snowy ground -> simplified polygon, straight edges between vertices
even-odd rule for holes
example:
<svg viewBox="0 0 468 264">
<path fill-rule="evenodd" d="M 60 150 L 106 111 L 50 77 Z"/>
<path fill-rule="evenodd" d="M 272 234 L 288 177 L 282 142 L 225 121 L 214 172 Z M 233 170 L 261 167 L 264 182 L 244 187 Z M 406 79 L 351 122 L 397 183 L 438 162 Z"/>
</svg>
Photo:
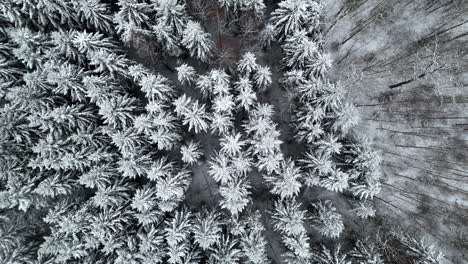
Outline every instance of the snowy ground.
<svg viewBox="0 0 468 264">
<path fill-rule="evenodd" d="M 362 115 L 362 121 L 356 132 L 368 134 L 375 146 L 383 152 L 386 182 L 377 202 L 381 204 L 379 214 L 410 229 L 421 232 L 445 249 L 450 263 L 462 263 L 467 259 L 468 235 L 466 228 L 468 220 L 468 88 L 468 69 L 466 63 L 468 25 L 466 19 L 468 15 L 467 5 L 456 1 L 387 1 L 370 0 L 366 1 L 348 1 L 347 5 L 339 1 L 329 1 L 325 28 L 333 26 L 326 36 L 335 64 L 334 72 L 335 78 L 349 85 L 349 99 L 357 105 Z M 336 13 L 340 19 L 335 22 Z"/>
</svg>

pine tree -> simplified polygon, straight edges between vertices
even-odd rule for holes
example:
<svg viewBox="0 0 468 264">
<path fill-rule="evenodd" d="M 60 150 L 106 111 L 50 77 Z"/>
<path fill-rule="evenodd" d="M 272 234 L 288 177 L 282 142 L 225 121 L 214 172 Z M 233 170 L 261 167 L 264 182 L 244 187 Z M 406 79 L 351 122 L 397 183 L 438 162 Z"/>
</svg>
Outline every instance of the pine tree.
<svg viewBox="0 0 468 264">
<path fill-rule="evenodd" d="M 350 178 L 349 174 L 338 169 L 334 171 L 325 178 L 321 179 L 319 183 L 319 185 L 327 189 L 328 190 L 336 192 L 342 192 L 347 189 L 349 188 L 349 182 Z"/>
<path fill-rule="evenodd" d="M 159 23 L 157 24 L 152 26 L 152 31 L 157 41 L 162 45 L 166 52 L 171 56 L 179 56 L 183 53 L 181 48 L 180 45 L 180 38 L 179 38 L 173 34 L 173 30 L 170 25 L 167 25 L 163 23 Z"/>
<path fill-rule="evenodd" d="M 181 84 L 186 85 L 190 84 L 194 81 L 196 73 L 194 68 L 193 67 L 186 64 L 183 64 L 178 67 L 176 67 L 177 72 L 177 76 L 178 80 Z"/>
<path fill-rule="evenodd" d="M 250 198 L 249 198 L 251 186 L 246 180 L 240 179 L 234 179 L 228 182 L 224 185 L 219 188 L 219 192 L 222 198 L 220 202 L 221 208 L 226 209 L 233 215 L 236 216 L 240 214 L 245 208 L 250 201 Z"/>
<path fill-rule="evenodd" d="M 306 211 L 300 210 L 301 203 L 293 199 L 284 199 L 286 200 L 276 201 L 274 205 L 275 210 L 272 216 L 273 224 L 274 229 L 288 236 L 296 236 L 300 234 L 305 234 L 306 232 L 304 224 L 306 219 Z"/>
<path fill-rule="evenodd" d="M 366 243 L 362 242 L 364 241 L 358 240 L 354 249 L 350 252 L 350 256 L 351 256 L 355 259 L 357 259 L 360 263 L 367 264 L 385 264 L 383 256 L 375 245 L 370 243 Z"/>
<path fill-rule="evenodd" d="M 209 161 L 210 169 L 209 167 L 208 173 L 215 181 L 221 184 L 225 184 L 233 180 L 234 179 L 233 170 L 230 164 L 230 161 L 227 156 L 226 156 L 222 153 L 215 153 L 213 156 L 211 161 Z"/>
<path fill-rule="evenodd" d="M 333 154 L 340 154 L 343 146 L 339 141 L 339 139 L 334 135 L 330 133 L 324 135 L 320 141 L 318 141 L 318 150 L 323 153 L 326 154 L 332 155 Z"/>
<path fill-rule="evenodd" d="M 221 217 L 218 213 L 211 211 L 203 211 L 196 214 L 196 217 L 194 221 L 194 225 L 193 229 L 194 237 L 195 242 L 204 250 L 211 249 L 216 242 L 220 240 L 222 231 L 221 226 L 222 226 Z"/>
<path fill-rule="evenodd" d="M 307 65 L 311 64 L 316 59 L 318 52 L 318 48 L 316 43 L 311 39 L 307 36 L 307 32 L 304 29 L 299 31 L 295 31 L 293 35 L 286 38 L 285 42 L 282 46 L 285 53 L 284 63 L 287 67 L 298 68 L 303 68 Z"/>
<path fill-rule="evenodd" d="M 337 238 L 342 232 L 344 228 L 342 217 L 337 211 L 330 200 L 320 201 L 311 205 L 316 209 L 312 216 L 313 224 L 314 228 L 322 235 L 331 238 Z"/>
<path fill-rule="evenodd" d="M 187 112 L 183 114 L 183 124 L 189 126 L 189 130 L 193 129 L 195 133 L 198 133 L 203 131 L 207 131 L 209 124 L 208 122 L 209 120 L 208 114 L 206 113 L 205 106 L 204 104 L 200 104 L 196 100 L 187 111 Z"/>
<path fill-rule="evenodd" d="M 118 55 L 114 53 L 108 52 L 103 49 L 99 49 L 97 52 L 88 53 L 88 57 L 90 61 L 91 66 L 95 67 L 94 72 L 99 73 L 108 73 L 112 76 L 120 75 L 125 77 L 128 73 L 127 69 L 131 62 L 122 55 Z"/>
<path fill-rule="evenodd" d="M 240 243 L 242 254 L 247 260 L 247 263 L 252 264 L 259 264 L 268 263 L 268 260 L 266 252 L 266 248 L 267 242 L 263 234 L 265 229 L 261 223 L 261 216 L 258 211 L 248 216 L 248 218 L 243 221 L 244 226 L 241 234 Z"/>
<path fill-rule="evenodd" d="M 212 50 L 213 42 L 210 38 L 210 34 L 205 32 L 204 31 L 199 23 L 192 21 L 188 21 L 184 30 L 183 31 L 183 37 L 181 43 L 189 52 L 191 56 L 199 59 L 204 62 L 208 61 L 211 55 Z"/>
<path fill-rule="evenodd" d="M 103 209 L 111 207 L 117 207 L 121 206 L 128 200 L 130 188 L 122 183 L 116 183 L 97 190 L 95 194 L 91 199 L 94 205 L 98 207 Z"/>
<path fill-rule="evenodd" d="M 324 79 L 326 74 L 331 67 L 332 63 L 332 59 L 331 59 L 329 54 L 322 52 L 318 52 L 314 61 L 314 62 L 307 66 L 307 71 L 309 76 L 315 76 L 313 77 Z"/>
<path fill-rule="evenodd" d="M 271 47 L 271 43 L 276 41 L 276 36 L 275 38 L 276 33 L 275 30 L 275 26 L 271 24 L 266 24 L 264 29 L 261 31 L 260 35 L 260 39 L 262 47 L 266 48 L 270 48 Z"/>
<path fill-rule="evenodd" d="M 240 91 L 235 100 L 238 106 L 241 107 L 247 111 L 249 111 L 254 104 L 256 103 L 257 99 L 256 93 L 255 93 L 251 87 L 241 87 Z"/>
<path fill-rule="evenodd" d="M 81 1 L 73 2 L 74 7 L 78 12 L 78 17 L 80 21 L 88 26 L 96 29 L 100 31 L 110 33 L 114 32 L 114 28 L 112 22 L 113 18 L 109 11 L 109 7 L 107 4 L 101 3 L 97 0 L 85 0 Z"/>
<path fill-rule="evenodd" d="M 237 247 L 239 241 L 228 236 L 222 236 L 216 243 L 212 251 L 214 251 L 210 255 L 208 262 L 210 264 L 234 264 L 239 262 L 241 255 L 241 251 Z"/>
<path fill-rule="evenodd" d="M 333 122 L 331 127 L 333 131 L 338 132 L 340 132 L 343 136 L 347 134 L 350 129 L 358 124 L 360 120 L 359 115 L 359 113 L 355 107 L 348 103 L 346 103 L 334 114 L 336 114 L 336 118 Z"/>
<path fill-rule="evenodd" d="M 221 152 L 229 157 L 232 157 L 242 152 L 242 148 L 246 145 L 245 141 L 241 140 L 241 136 L 243 136 L 239 133 L 234 133 L 236 134 L 226 135 L 220 139 Z"/>
<path fill-rule="evenodd" d="M 234 109 L 235 105 L 234 100 L 232 95 L 225 95 L 221 96 L 217 96 L 213 99 L 213 103 L 212 108 L 215 111 L 213 112 L 230 115 Z"/>
<path fill-rule="evenodd" d="M 153 209 L 157 206 L 156 189 L 150 185 L 149 184 L 144 186 L 140 189 L 137 189 L 134 195 L 132 200 L 131 207 L 135 209 L 139 212 L 144 213 L 149 211 Z"/>
<path fill-rule="evenodd" d="M 182 210 L 175 212 L 173 218 L 169 219 L 164 222 L 165 226 L 164 230 L 166 242 L 168 246 L 168 249 L 166 253 L 168 258 L 168 263 L 182 263 L 183 259 L 189 254 L 189 247 L 187 239 L 189 239 L 189 236 L 193 227 L 193 223 L 192 214 L 187 209 L 183 208 Z"/>
<path fill-rule="evenodd" d="M 313 255 L 312 259 L 317 263 L 322 264 L 351 264 L 352 262 L 348 260 L 348 256 L 345 252 L 344 254 L 340 253 L 341 248 L 339 244 L 335 249 L 331 250 L 328 248 L 322 245 L 321 249 L 314 252 Z"/>
<path fill-rule="evenodd" d="M 258 65 L 256 62 L 256 55 L 251 52 L 247 52 L 243 54 L 239 62 L 238 63 L 238 70 L 241 74 L 245 74 L 249 75 L 251 73 L 255 72 L 259 66 Z"/>
<path fill-rule="evenodd" d="M 325 153 L 321 152 L 312 152 L 310 151 L 306 153 L 304 158 L 299 161 L 304 164 L 305 168 L 310 170 L 310 174 L 318 176 L 324 176 L 328 175 L 334 171 L 334 164 L 331 158 L 330 154 Z M 315 182 L 316 182 L 312 177 L 310 180 L 306 177 L 305 183 L 310 186 L 316 185 Z"/>
<path fill-rule="evenodd" d="M 271 192 L 280 196 L 281 199 L 292 198 L 298 194 L 302 186 L 301 182 L 302 178 L 301 170 L 297 167 L 292 159 L 288 159 L 282 162 L 281 163 L 278 175 L 265 176 L 265 182 L 272 184 Z"/>
<path fill-rule="evenodd" d="M 278 35 L 283 36 L 290 35 L 304 28 L 311 27 L 312 29 L 316 25 L 321 9 L 321 5 L 313 0 L 307 0 L 303 1 L 295 0 L 283 0 L 278 4 L 278 8 L 272 12 L 270 21 L 274 26 Z"/>
<path fill-rule="evenodd" d="M 268 86 L 272 84 L 271 73 L 269 67 L 258 66 L 258 67 L 253 76 L 253 78 L 257 87 L 258 87 L 259 91 L 265 91 L 268 87 Z"/>
<path fill-rule="evenodd" d="M 370 217 L 374 217 L 376 212 L 376 211 L 372 205 L 368 202 L 360 202 L 358 206 L 352 210 L 356 215 L 362 219 L 366 219 Z"/>
<path fill-rule="evenodd" d="M 296 264 L 305 263 L 309 263 L 312 255 L 309 244 L 310 243 L 306 233 L 302 233 L 292 236 L 283 236 L 282 241 L 285 245 L 288 250 L 283 256 L 287 263 Z"/>
<path fill-rule="evenodd" d="M 232 115 L 225 114 L 221 113 L 213 113 L 213 114 L 210 119 L 211 120 L 210 129 L 211 130 L 213 134 L 220 135 L 224 135 L 230 132 L 234 127 L 234 119 Z"/>
<path fill-rule="evenodd" d="M 110 37 L 104 37 L 104 35 L 100 33 L 96 32 L 89 33 L 85 31 L 81 32 L 75 32 L 73 35 L 72 43 L 76 48 L 80 52 L 89 55 L 100 51 L 108 53 L 112 53 L 117 47 Z"/>
<path fill-rule="evenodd" d="M 185 9 L 185 4 L 181 4 L 176 0 L 153 0 L 154 10 L 156 13 L 156 24 L 162 24 L 170 28 L 171 32 L 176 36 L 179 37 L 183 34 L 184 27 L 187 22 L 188 18 Z"/>
<path fill-rule="evenodd" d="M 49 72 L 47 76 L 48 82 L 55 85 L 54 92 L 64 95 L 70 95 L 73 100 L 81 102 L 85 101 L 86 93 L 86 89 L 81 82 L 84 76 L 84 72 L 76 67 L 70 64 L 66 63 Z"/>
<path fill-rule="evenodd" d="M 119 35 L 123 42 L 127 44 L 131 40 L 133 33 L 143 30 L 149 27 L 150 23 L 150 16 L 149 11 L 152 10 L 151 6 L 147 3 L 141 2 L 137 0 L 119 0 L 117 4 L 119 6 L 119 10 L 114 16 L 114 23 L 117 24 L 116 28 Z"/>
<path fill-rule="evenodd" d="M 361 199 L 371 199 L 379 193 L 381 189 L 381 181 L 380 183 L 381 174 L 378 170 L 377 172 L 374 172 L 368 173 L 363 176 L 352 182 L 351 183 L 351 187 L 350 189 L 353 194 Z"/>
<path fill-rule="evenodd" d="M 200 148 L 201 148 L 200 143 L 198 142 L 191 141 L 184 145 L 182 146 L 180 151 L 182 155 L 182 161 L 188 164 L 193 164 L 197 162 L 203 154 Z"/>
<path fill-rule="evenodd" d="M 145 94 L 147 99 L 151 101 L 159 101 L 168 102 L 173 97 L 174 93 L 174 89 L 172 83 L 165 77 L 159 74 L 155 75 L 153 74 L 149 74 L 143 77 L 142 77 L 139 83 L 141 89 Z"/>
<path fill-rule="evenodd" d="M 414 263 L 441 264 L 444 257 L 444 255 L 437 250 L 434 244 L 430 244 L 423 238 L 419 239 L 408 234 L 400 233 L 396 233 L 396 239 L 406 248 L 409 255 L 414 258 Z"/>
</svg>

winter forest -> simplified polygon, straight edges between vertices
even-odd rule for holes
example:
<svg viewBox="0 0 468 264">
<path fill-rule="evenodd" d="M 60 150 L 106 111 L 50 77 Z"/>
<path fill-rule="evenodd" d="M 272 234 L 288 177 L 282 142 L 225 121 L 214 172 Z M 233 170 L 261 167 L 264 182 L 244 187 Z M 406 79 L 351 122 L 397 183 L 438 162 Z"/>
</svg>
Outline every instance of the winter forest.
<svg viewBox="0 0 468 264">
<path fill-rule="evenodd" d="M 1 0 L 0 5 L 0 264 L 167 264 L 281 264 L 462 264 L 468 261 L 468 19 L 468 2 L 459 0 Z"/>
</svg>

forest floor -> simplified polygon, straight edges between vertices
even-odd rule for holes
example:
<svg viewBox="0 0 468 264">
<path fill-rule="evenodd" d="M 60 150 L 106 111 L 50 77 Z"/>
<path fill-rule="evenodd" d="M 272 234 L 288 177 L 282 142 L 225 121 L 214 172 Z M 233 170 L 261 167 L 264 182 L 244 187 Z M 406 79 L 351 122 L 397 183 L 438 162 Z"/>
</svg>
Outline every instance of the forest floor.
<svg viewBox="0 0 468 264">
<path fill-rule="evenodd" d="M 463 17 L 468 19 L 468 10 L 455 7 L 455 1 L 437 1 L 430 7 L 429 1 L 339 0 L 327 0 L 324 25 L 328 50 L 334 60 L 331 78 L 348 86 L 348 99 L 358 106 L 362 119 L 355 132 L 369 137 L 375 148 L 382 150 L 385 181 L 382 191 L 375 201 L 379 216 L 373 221 L 362 221 L 349 211 L 354 207 L 342 194 L 330 192 L 320 188 L 308 188 L 303 190 L 300 196 L 305 207 L 318 200 L 331 200 L 343 216 L 345 231 L 338 240 L 347 250 L 356 239 L 372 235 L 379 229 L 381 221 L 426 235 L 444 249 L 449 263 L 464 263 L 468 249 L 468 232 L 465 227 L 468 220 L 468 120 L 467 65 L 460 65 L 466 56 L 468 36 L 468 20 L 464 24 Z M 277 82 L 281 75 L 280 65 L 282 54 L 278 45 L 267 51 L 258 48 L 255 34 L 239 36 L 236 28 L 220 27 L 225 19 L 217 6 L 208 6 L 204 25 L 212 35 L 219 52 L 223 50 L 223 56 L 213 64 L 230 68 L 242 53 L 249 51 L 256 53 L 259 65 L 268 65 L 273 73 L 273 85 L 264 93 L 259 96 L 259 101 L 272 104 L 275 110 L 275 120 L 281 133 L 282 147 L 285 156 L 294 156 L 303 152 L 303 146 L 293 142 L 290 120 L 292 107 L 285 92 Z M 218 139 L 208 134 L 200 134 L 193 137 L 201 142 L 205 150 L 205 157 L 199 164 L 192 166 L 193 179 L 185 200 L 193 207 L 217 207 L 219 202 L 218 185 L 208 174 L 208 161 L 212 153 L 219 148 Z M 252 185 L 253 201 L 248 209 L 258 210 L 262 213 L 269 245 L 268 254 L 275 263 L 282 263 L 281 255 L 284 251 L 279 235 L 273 231 L 268 213 L 273 207 L 273 200 L 258 171 L 248 175 Z M 133 52 L 133 57 L 178 84 L 175 69 L 177 61 L 147 55 L 152 48 L 152 41 L 142 41 Z M 178 85 L 179 89 L 193 97 L 201 99 L 194 87 L 182 87 Z M 323 242 L 323 238 L 315 230 L 309 229 L 309 235 L 314 246 L 319 239 Z M 205 70 L 211 69 L 187 58 L 184 62 Z"/>
<path fill-rule="evenodd" d="M 396 227 L 408 228 L 420 233 L 443 248 L 449 263 L 466 263 L 468 248 L 468 85 L 467 49 L 468 35 L 468 6 L 460 1 L 412 1 L 408 0 L 392 1 L 368 0 L 364 1 L 328 1 L 325 25 L 328 30 L 325 39 L 334 60 L 334 78 L 349 86 L 349 100 L 357 105 L 362 118 L 360 125 L 354 130 L 358 133 L 365 134 L 372 140 L 374 147 L 382 151 L 385 182 L 377 200 L 380 216 L 390 219 L 388 223 L 398 223 Z"/>
</svg>

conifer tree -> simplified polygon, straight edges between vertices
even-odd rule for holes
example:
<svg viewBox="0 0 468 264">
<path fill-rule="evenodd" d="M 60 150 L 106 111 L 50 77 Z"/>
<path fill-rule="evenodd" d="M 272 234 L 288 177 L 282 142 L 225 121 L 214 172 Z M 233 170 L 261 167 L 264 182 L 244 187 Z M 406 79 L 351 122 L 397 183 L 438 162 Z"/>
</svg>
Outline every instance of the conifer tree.
<svg viewBox="0 0 468 264">
<path fill-rule="evenodd" d="M 212 50 L 213 42 L 210 38 L 210 34 L 205 32 L 204 31 L 199 23 L 192 21 L 188 21 L 184 30 L 183 31 L 183 37 L 181 43 L 189 52 L 191 56 L 199 59 L 204 62 L 208 61 L 211 55 Z"/>
<path fill-rule="evenodd" d="M 331 238 L 336 238 L 340 235 L 344 228 L 342 217 L 337 211 L 337 210 L 332 204 L 330 200 L 320 201 L 316 203 L 312 204 L 316 211 L 312 214 L 313 225 L 318 232 L 322 235 Z"/>
<path fill-rule="evenodd" d="M 220 202 L 221 208 L 227 209 L 233 216 L 236 216 L 242 212 L 250 201 L 250 198 L 249 198 L 251 186 L 248 182 L 242 179 L 237 178 L 230 181 L 223 185 L 219 189 L 220 195 L 222 196 L 222 200 Z"/>
<path fill-rule="evenodd" d="M 197 213 L 195 217 L 193 230 L 195 242 L 204 250 L 210 249 L 217 241 L 221 239 L 221 235 L 222 231 L 221 227 L 222 223 L 220 214 L 212 211 L 208 211 L 204 210 L 204 211 Z"/>
<path fill-rule="evenodd" d="M 325 264 L 351 264 L 351 262 L 348 258 L 348 256 L 345 252 L 344 254 L 340 253 L 340 245 L 338 245 L 335 249 L 331 250 L 328 248 L 322 245 L 321 249 L 315 251 L 312 258 L 316 263 Z"/>
<path fill-rule="evenodd" d="M 182 146 L 180 151 L 182 155 L 182 161 L 188 164 L 193 164 L 197 162 L 200 158 L 202 156 L 202 152 L 200 148 L 201 147 L 199 142 L 190 141 L 185 145 Z"/>
<path fill-rule="evenodd" d="M 243 54 L 239 62 L 238 63 L 238 71 L 243 74 L 248 74 L 252 73 L 257 70 L 258 65 L 256 62 L 256 55 L 251 52 L 245 52 L 247 53 Z"/>
<path fill-rule="evenodd" d="M 266 176 L 265 181 L 273 185 L 271 192 L 280 196 L 281 199 L 290 198 L 294 197 L 298 194 L 302 185 L 301 183 L 302 175 L 300 169 L 296 166 L 294 161 L 290 159 L 286 159 L 288 160 L 281 162 L 280 168 L 277 175 Z"/>
<path fill-rule="evenodd" d="M 272 83 L 271 74 L 269 67 L 259 66 L 258 67 L 255 73 L 254 74 L 253 78 L 257 87 L 258 87 L 259 91 L 265 91 L 268 87 Z"/>
<path fill-rule="evenodd" d="M 194 81 L 195 75 L 196 73 L 194 68 L 193 67 L 186 64 L 183 64 L 176 68 L 177 72 L 178 80 L 181 84 L 185 85 L 190 84 Z"/>
</svg>

